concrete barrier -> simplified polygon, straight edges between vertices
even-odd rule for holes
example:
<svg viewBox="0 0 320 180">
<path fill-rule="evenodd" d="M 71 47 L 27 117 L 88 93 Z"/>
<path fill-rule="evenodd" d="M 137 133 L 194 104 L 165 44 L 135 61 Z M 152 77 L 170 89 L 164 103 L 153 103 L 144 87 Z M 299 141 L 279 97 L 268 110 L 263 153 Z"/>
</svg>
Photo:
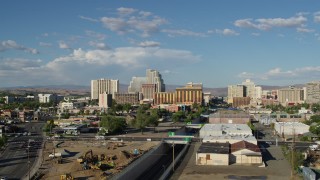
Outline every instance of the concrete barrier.
<svg viewBox="0 0 320 180">
<path fill-rule="evenodd" d="M 128 166 L 120 173 L 112 177 L 112 180 L 121 180 L 136 179 L 144 173 L 149 167 L 154 165 L 162 156 L 162 154 L 163 154 L 168 151 L 170 147 L 168 144 L 161 142 L 160 144 L 153 149 L 149 151 L 141 157 L 140 158 L 136 160 Z"/>
</svg>

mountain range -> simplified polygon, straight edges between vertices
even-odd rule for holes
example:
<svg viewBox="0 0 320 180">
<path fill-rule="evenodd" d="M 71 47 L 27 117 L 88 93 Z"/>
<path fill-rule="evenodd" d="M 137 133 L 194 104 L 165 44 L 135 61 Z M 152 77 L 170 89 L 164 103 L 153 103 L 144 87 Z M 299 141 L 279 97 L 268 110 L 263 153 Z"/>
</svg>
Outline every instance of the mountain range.
<svg viewBox="0 0 320 180">
<path fill-rule="evenodd" d="M 21 95 L 30 94 L 49 93 L 53 93 L 60 94 L 66 96 L 78 95 L 83 96 L 90 96 L 90 86 L 80 85 L 48 85 L 44 86 L 38 85 L 34 85 L 36 86 L 24 86 L 10 87 L 0 88 L 0 91 L 3 91 L 8 93 Z M 217 88 L 213 88 L 203 87 L 203 92 L 210 92 L 214 96 L 227 96 L 227 87 Z M 262 89 L 265 90 L 271 90 L 284 88 L 289 86 L 271 86 L 261 85 Z M 167 92 L 174 91 L 178 87 L 184 87 L 180 85 L 166 85 L 166 90 Z M 119 84 L 120 92 L 127 92 L 128 86 L 129 85 L 123 84 Z M 302 87 L 305 85 L 299 84 L 293 86 L 297 87 Z"/>
</svg>

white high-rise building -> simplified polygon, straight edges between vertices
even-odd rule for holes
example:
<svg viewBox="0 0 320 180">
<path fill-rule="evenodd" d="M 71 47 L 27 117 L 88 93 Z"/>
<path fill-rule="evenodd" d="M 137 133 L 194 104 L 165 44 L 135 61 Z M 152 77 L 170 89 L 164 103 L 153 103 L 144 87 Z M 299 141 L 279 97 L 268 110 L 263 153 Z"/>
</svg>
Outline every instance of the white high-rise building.
<svg viewBox="0 0 320 180">
<path fill-rule="evenodd" d="M 99 94 L 102 94 L 106 92 L 108 94 L 112 94 L 112 97 L 116 97 L 113 95 L 118 92 L 119 92 L 119 80 L 105 79 L 101 79 L 97 80 L 91 80 L 91 99 L 99 99 Z"/>
<path fill-rule="evenodd" d="M 306 97 L 306 102 L 310 104 L 316 103 L 320 103 L 320 81 L 313 81 L 315 82 L 310 82 L 306 84 L 306 93 L 305 91 Z"/>
<path fill-rule="evenodd" d="M 236 97 L 246 97 L 246 87 L 243 85 L 229 85 L 228 88 L 228 103 L 233 103 L 233 98 Z"/>
<path fill-rule="evenodd" d="M 156 84 L 156 88 L 157 88 L 156 92 L 164 92 L 165 90 L 165 85 L 164 83 L 161 75 L 158 71 L 150 69 L 147 69 L 146 72 L 146 77 L 147 81 L 146 84 Z"/>
<path fill-rule="evenodd" d="M 142 84 L 146 84 L 147 82 L 147 78 L 145 77 L 132 77 L 132 80 L 130 82 L 130 86 L 129 84 L 128 91 L 129 93 L 133 93 L 142 92 L 141 88 L 142 86 Z"/>
</svg>

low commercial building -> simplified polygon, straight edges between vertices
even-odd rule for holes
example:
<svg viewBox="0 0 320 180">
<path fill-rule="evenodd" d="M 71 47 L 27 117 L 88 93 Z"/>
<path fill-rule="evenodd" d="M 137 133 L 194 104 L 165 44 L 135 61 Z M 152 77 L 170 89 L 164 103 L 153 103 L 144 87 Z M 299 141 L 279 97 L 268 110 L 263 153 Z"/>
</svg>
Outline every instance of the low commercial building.
<svg viewBox="0 0 320 180">
<path fill-rule="evenodd" d="M 261 152 L 258 146 L 258 145 L 244 141 L 241 141 L 230 145 L 232 146 L 231 147 L 230 162 L 230 164 L 263 164 Z"/>
<path fill-rule="evenodd" d="M 213 136 L 221 136 L 225 135 L 236 136 L 250 136 L 252 135 L 252 131 L 248 125 L 246 124 L 205 124 L 200 130 L 200 138 L 208 137 Z"/>
<path fill-rule="evenodd" d="M 244 141 L 254 144 L 258 145 L 257 144 L 257 139 L 252 135 L 245 135 L 243 136 L 239 135 L 235 136 L 227 135 L 224 135 L 220 136 L 207 136 L 203 137 L 202 142 L 205 143 L 213 143 L 217 142 L 219 143 L 223 143 L 230 142 L 228 143 L 232 144 L 239 142 Z"/>
<path fill-rule="evenodd" d="M 199 165 L 229 165 L 229 161 L 230 145 L 229 143 L 202 143 L 202 144 L 196 154 L 196 164 Z"/>
<path fill-rule="evenodd" d="M 249 113 L 243 111 L 237 110 L 219 110 L 219 111 L 213 114 L 210 114 L 209 119 L 209 123 L 212 124 L 223 124 L 221 123 L 230 124 L 248 124 L 246 123 L 250 122 L 250 117 Z"/>
<path fill-rule="evenodd" d="M 277 134 L 286 136 L 288 135 L 290 136 L 295 134 L 296 135 L 303 134 L 309 132 L 309 130 L 310 126 L 303 123 L 297 122 L 277 122 L 274 124 L 274 128 Z"/>
</svg>

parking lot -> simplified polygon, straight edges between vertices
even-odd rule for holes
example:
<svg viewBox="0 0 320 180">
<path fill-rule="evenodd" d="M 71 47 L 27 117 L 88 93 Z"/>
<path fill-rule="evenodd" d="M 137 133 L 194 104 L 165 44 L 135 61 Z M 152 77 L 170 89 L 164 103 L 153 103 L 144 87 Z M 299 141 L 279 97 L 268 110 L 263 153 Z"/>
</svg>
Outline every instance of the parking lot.
<svg viewBox="0 0 320 180">
<path fill-rule="evenodd" d="M 224 179 L 237 180 L 241 179 L 262 180 L 266 179 L 279 180 L 289 180 L 291 175 L 291 169 L 290 165 L 283 155 L 280 147 L 273 145 L 269 146 L 265 146 L 262 150 L 263 157 L 265 161 L 266 167 L 250 166 L 241 165 L 219 166 L 203 166 L 196 165 L 196 153 L 201 143 L 195 143 L 191 145 L 189 150 L 182 162 L 171 178 L 173 180 L 179 179 L 180 180 L 195 180 L 204 179 L 202 180 L 211 179 Z M 298 176 L 294 179 L 300 179 Z"/>
</svg>

